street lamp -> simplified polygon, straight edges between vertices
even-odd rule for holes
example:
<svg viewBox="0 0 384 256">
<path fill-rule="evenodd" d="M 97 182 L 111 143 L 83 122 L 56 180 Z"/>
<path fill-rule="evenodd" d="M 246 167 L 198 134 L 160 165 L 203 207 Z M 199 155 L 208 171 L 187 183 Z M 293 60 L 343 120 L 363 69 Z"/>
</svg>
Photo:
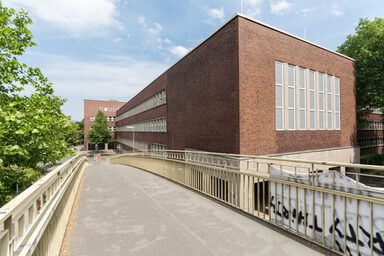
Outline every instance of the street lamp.
<svg viewBox="0 0 384 256">
<path fill-rule="evenodd" d="M 134 128 L 136 127 L 130 126 L 126 126 L 127 129 L 132 129 L 133 135 L 133 148 L 132 146 L 133 150 L 133 154 L 134 152 L 135 147 L 135 143 Z"/>
</svg>

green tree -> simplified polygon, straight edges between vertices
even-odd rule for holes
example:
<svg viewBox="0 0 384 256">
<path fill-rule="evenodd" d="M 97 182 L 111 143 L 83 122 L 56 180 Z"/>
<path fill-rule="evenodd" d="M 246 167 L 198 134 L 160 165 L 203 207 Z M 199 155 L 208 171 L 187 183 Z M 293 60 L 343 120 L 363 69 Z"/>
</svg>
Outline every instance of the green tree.
<svg viewBox="0 0 384 256">
<path fill-rule="evenodd" d="M 31 67 L 18 61 L 19 57 L 24 54 L 27 48 L 36 45 L 32 40 L 33 36 L 27 27 L 33 22 L 24 11 L 17 12 L 13 9 L 4 7 L 0 0 L 0 168 L 2 172 L 8 172 L 9 175 L 0 175 L 0 192 L 6 190 L 7 184 L 15 183 L 21 185 L 25 179 L 29 180 L 24 184 L 29 184 L 30 180 L 40 176 L 38 163 L 54 162 L 71 153 L 65 140 L 65 136 L 71 128 L 70 120 L 62 112 L 61 107 L 65 100 L 55 95 L 51 84 L 38 68 Z M 31 175 L 28 170 L 36 173 Z M 19 171 L 14 174 L 15 170 Z"/>
<path fill-rule="evenodd" d="M 107 123 L 107 119 L 104 114 L 104 113 L 99 110 L 96 115 L 95 120 L 92 125 L 92 127 L 89 131 L 87 138 L 89 142 L 96 145 L 101 144 L 109 143 L 111 141 L 112 137 L 111 132 L 110 134 L 109 128 Z"/>
<path fill-rule="evenodd" d="M 364 116 L 364 115 L 370 113 L 375 108 L 384 109 L 384 18 L 375 18 L 375 20 L 371 21 L 367 18 L 364 19 L 360 19 L 359 23 L 355 29 L 355 34 L 351 35 L 348 35 L 346 41 L 338 47 L 338 52 L 353 58 L 356 60 L 356 77 L 357 99 L 357 110 L 360 121 Z"/>
</svg>

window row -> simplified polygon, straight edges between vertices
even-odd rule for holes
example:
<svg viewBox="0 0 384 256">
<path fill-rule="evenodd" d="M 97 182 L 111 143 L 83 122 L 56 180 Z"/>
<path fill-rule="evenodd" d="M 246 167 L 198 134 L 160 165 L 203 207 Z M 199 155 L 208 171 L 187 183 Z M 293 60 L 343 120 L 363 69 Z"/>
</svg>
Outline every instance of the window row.
<svg viewBox="0 0 384 256">
<path fill-rule="evenodd" d="M 276 61 L 275 66 L 276 114 L 276 130 L 340 130 L 340 79 L 334 76 L 316 71 Z"/>
<path fill-rule="evenodd" d="M 156 107 L 161 105 L 166 104 L 166 91 L 164 90 L 158 93 L 157 93 L 148 99 L 142 102 L 131 109 L 123 113 L 117 117 L 117 121 L 133 116 L 140 113 Z"/>
<path fill-rule="evenodd" d="M 144 121 L 139 123 L 131 124 L 124 126 L 119 127 L 115 130 L 120 131 L 126 131 L 145 132 L 167 132 L 167 122 L 165 116 L 161 118 L 153 119 Z"/>
<path fill-rule="evenodd" d="M 110 122 L 115 122 L 116 121 L 116 117 L 107 116 L 107 121 Z M 94 121 L 95 120 L 95 116 L 90 116 L 90 121 Z"/>
<path fill-rule="evenodd" d="M 365 148 L 376 147 L 384 146 L 384 138 L 367 138 L 365 139 L 360 139 L 358 142 L 358 143 L 361 148 Z"/>
<path fill-rule="evenodd" d="M 358 130 L 375 131 L 383 131 L 384 129 L 384 122 L 380 122 L 370 121 L 366 123 L 360 128 Z"/>
<path fill-rule="evenodd" d="M 107 112 L 108 111 L 113 112 L 111 111 L 115 112 L 119 109 L 119 108 L 112 107 L 114 108 L 110 107 L 109 108 L 107 107 L 99 107 L 99 110 L 102 111 Z"/>
<path fill-rule="evenodd" d="M 109 131 L 114 131 L 112 132 L 116 131 L 116 127 L 112 126 L 110 126 L 109 129 Z"/>
</svg>

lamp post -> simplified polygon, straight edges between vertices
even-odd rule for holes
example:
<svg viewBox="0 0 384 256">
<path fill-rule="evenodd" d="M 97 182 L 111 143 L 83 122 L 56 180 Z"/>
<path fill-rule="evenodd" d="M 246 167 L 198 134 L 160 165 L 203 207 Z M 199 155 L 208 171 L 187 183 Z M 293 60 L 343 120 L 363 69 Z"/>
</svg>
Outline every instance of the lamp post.
<svg viewBox="0 0 384 256">
<path fill-rule="evenodd" d="M 134 128 L 136 127 L 130 126 L 126 126 L 127 129 L 132 129 L 133 135 L 133 145 L 132 149 L 133 147 L 133 153 L 135 149 L 135 139 Z"/>
</svg>

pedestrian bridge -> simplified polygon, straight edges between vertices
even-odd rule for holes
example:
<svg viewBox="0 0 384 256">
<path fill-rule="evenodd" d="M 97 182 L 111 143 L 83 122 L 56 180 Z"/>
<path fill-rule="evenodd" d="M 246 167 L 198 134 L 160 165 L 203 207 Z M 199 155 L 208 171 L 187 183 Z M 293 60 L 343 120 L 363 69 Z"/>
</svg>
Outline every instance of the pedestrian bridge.
<svg viewBox="0 0 384 256">
<path fill-rule="evenodd" d="M 377 181 L 384 167 L 258 157 L 183 151 L 157 151 L 132 153 L 115 156 L 108 162 L 89 165 L 85 155 L 77 155 L 44 177 L 9 203 L 0 209 L 0 255 L 190 255 L 321 255 L 325 254 L 358 255 L 384 255 L 383 237 L 384 233 L 384 190 L 362 184 L 372 178 Z M 358 173 L 359 169 L 369 169 L 371 174 Z"/>
</svg>

